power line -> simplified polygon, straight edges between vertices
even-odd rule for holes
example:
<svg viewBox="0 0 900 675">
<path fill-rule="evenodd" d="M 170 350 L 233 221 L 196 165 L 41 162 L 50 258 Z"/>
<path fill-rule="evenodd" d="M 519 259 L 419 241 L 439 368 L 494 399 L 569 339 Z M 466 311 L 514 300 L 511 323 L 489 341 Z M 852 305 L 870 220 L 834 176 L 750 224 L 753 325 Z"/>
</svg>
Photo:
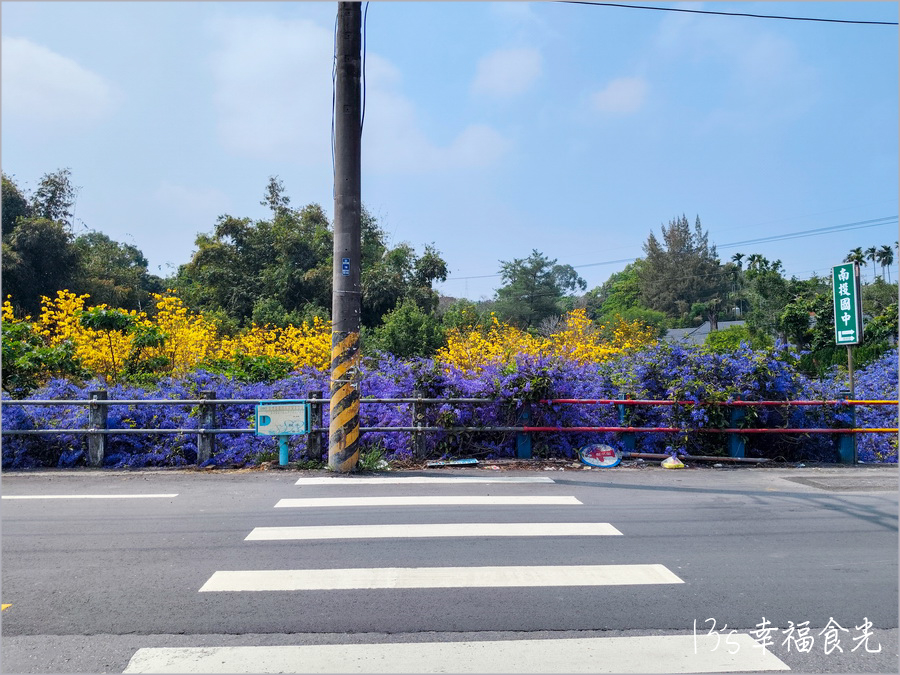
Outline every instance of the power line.
<svg viewBox="0 0 900 675">
<path fill-rule="evenodd" d="M 562 3 L 595 6 L 602 6 L 660 11 L 712 15 L 767 19 L 819 22 L 864 25 L 881 25 L 898 26 L 897 22 L 855 20 L 834 19 L 772 15 L 766 15 L 749 13 L 727 12 L 704 10 L 694 10 L 677 8 L 644 6 L 602 2 L 592 2 L 584 0 L 556 0 Z"/>
<path fill-rule="evenodd" d="M 754 239 L 717 245 L 713 245 L 717 249 L 733 248 L 741 246 L 815 236 L 891 224 L 898 220 L 898 215 L 888 217 L 818 228 Z M 622 259 L 610 260 L 570 266 L 576 269 L 605 265 L 634 262 L 637 258 L 624 258 Z M 502 273 L 459 277 L 453 277 L 452 281 L 473 279 L 494 278 L 502 276 Z"/>
<path fill-rule="evenodd" d="M 897 221 L 898 216 L 892 216 L 878 219 L 853 223 L 842 225 L 832 226 L 796 232 L 725 244 L 716 247 L 719 248 L 732 248 L 740 246 L 806 237 L 834 233 L 840 231 L 848 231 L 890 224 Z"/>
</svg>

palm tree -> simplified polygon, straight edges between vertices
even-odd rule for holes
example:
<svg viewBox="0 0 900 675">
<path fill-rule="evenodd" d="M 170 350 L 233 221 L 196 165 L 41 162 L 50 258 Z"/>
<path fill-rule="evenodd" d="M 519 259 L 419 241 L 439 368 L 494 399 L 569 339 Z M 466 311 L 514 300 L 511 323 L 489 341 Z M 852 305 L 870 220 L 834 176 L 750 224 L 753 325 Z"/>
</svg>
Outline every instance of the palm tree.
<svg viewBox="0 0 900 675">
<path fill-rule="evenodd" d="M 889 284 L 890 282 L 890 277 L 889 270 L 894 261 L 894 256 L 892 248 L 890 245 L 884 245 L 878 250 L 877 257 L 878 262 L 882 268 L 882 277 L 887 269 L 887 278 Z"/>
<path fill-rule="evenodd" d="M 752 270 L 761 269 L 766 267 L 768 262 L 766 258 L 760 254 L 755 253 L 748 256 L 748 269 Z"/>
<path fill-rule="evenodd" d="M 844 262 L 856 263 L 861 266 L 865 266 L 869 263 L 866 262 L 865 255 L 863 252 L 861 247 L 857 247 L 852 249 L 849 254 L 845 257 Z"/>
<path fill-rule="evenodd" d="M 742 269 L 742 260 L 746 255 L 742 253 L 735 253 L 732 257 L 732 261 L 737 265 L 738 269 Z"/>
<path fill-rule="evenodd" d="M 878 249 L 874 245 L 865 250 L 865 255 L 868 260 L 872 261 L 873 267 L 873 281 L 874 283 L 877 274 L 876 269 L 876 262 Z"/>
</svg>

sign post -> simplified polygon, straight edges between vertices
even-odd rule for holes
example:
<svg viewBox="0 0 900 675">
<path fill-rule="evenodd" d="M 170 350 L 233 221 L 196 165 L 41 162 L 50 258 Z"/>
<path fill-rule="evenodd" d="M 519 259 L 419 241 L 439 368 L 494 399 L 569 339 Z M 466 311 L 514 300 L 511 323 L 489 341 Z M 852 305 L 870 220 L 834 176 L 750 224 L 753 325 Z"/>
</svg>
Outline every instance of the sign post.
<svg viewBox="0 0 900 675">
<path fill-rule="evenodd" d="M 288 435 L 305 434 L 310 433 L 310 404 L 302 401 L 277 400 L 273 401 L 261 401 L 256 407 L 256 435 L 277 436 L 279 441 L 279 466 L 287 466 L 289 457 Z"/>
<path fill-rule="evenodd" d="M 847 345 L 849 385 L 849 398 L 853 399 L 855 395 L 853 352 L 853 346 L 862 343 L 862 315 L 859 268 L 855 262 L 834 266 L 832 274 L 835 329 L 836 345 Z M 851 461 L 855 465 L 857 461 L 856 435 L 850 434 L 846 440 L 852 447 L 844 448 L 844 439 L 842 439 L 841 456 L 843 461 Z M 851 414 L 855 420 L 855 412 L 851 404 L 850 408 Z"/>
</svg>

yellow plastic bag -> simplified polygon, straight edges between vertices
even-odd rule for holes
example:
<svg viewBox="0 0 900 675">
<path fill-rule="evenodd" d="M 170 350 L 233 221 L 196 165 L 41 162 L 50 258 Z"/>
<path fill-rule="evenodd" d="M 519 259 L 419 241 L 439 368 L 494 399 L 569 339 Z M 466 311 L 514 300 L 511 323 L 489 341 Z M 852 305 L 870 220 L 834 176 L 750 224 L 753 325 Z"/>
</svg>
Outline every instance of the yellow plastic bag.
<svg viewBox="0 0 900 675">
<path fill-rule="evenodd" d="M 667 469 L 680 469 L 686 467 L 676 456 L 671 456 L 666 459 L 662 461 L 661 466 Z"/>
</svg>

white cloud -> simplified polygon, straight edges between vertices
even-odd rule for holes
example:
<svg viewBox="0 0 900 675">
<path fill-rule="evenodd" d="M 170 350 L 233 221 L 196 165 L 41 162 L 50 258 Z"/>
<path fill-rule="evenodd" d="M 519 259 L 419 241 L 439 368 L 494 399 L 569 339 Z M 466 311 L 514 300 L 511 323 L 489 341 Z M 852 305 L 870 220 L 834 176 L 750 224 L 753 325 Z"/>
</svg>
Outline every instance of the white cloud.
<svg viewBox="0 0 900 675">
<path fill-rule="evenodd" d="M 472 87 L 473 93 L 504 97 L 522 94 L 530 88 L 542 72 L 542 58 L 540 52 L 533 48 L 513 48 L 495 51 L 480 60 L 477 66 L 476 74 Z"/>
<path fill-rule="evenodd" d="M 622 114 L 635 112 L 641 109 L 646 99 L 648 86 L 644 79 L 636 77 L 626 77 L 613 80 L 602 90 L 592 95 L 591 102 L 594 109 L 601 112 Z"/>
<path fill-rule="evenodd" d="M 97 122 L 110 114 L 116 105 L 116 94 L 113 88 L 105 79 L 83 67 L 73 60 L 26 39 L 3 36 L 2 41 L 2 110 L 4 118 L 16 120 L 18 130 L 21 123 L 54 124 L 69 130 Z"/>
<path fill-rule="evenodd" d="M 416 110 L 411 101 L 398 92 L 400 76 L 397 70 L 385 60 L 371 54 L 367 58 L 367 98 L 363 140 L 363 164 L 365 169 L 394 172 L 413 172 L 451 170 L 489 166 L 495 162 L 508 150 L 510 143 L 499 133 L 487 125 L 473 124 L 466 127 L 446 146 L 440 146 L 432 142 L 422 130 Z"/>
<path fill-rule="evenodd" d="M 292 159 L 305 164 L 330 163 L 333 33 L 310 21 L 242 17 L 216 20 L 209 26 L 222 47 L 213 54 L 212 69 L 215 88 L 215 103 L 219 111 L 218 136 L 225 147 L 239 154 L 260 159 Z"/>
<path fill-rule="evenodd" d="M 215 98 L 219 113 L 218 134 L 225 148 L 240 155 L 267 160 L 286 160 L 331 170 L 331 132 L 333 32 L 310 21 L 243 17 L 239 19 L 221 19 L 210 25 L 221 46 L 213 55 L 212 66 L 216 89 Z M 401 92 L 402 74 L 392 63 L 369 51 L 366 56 L 366 101 L 363 140 L 363 165 L 365 170 L 399 172 L 433 171 L 481 166 L 495 161 L 509 145 L 495 130 L 479 125 L 468 125 L 448 146 L 438 146 L 424 134 L 416 105 Z"/>
</svg>

